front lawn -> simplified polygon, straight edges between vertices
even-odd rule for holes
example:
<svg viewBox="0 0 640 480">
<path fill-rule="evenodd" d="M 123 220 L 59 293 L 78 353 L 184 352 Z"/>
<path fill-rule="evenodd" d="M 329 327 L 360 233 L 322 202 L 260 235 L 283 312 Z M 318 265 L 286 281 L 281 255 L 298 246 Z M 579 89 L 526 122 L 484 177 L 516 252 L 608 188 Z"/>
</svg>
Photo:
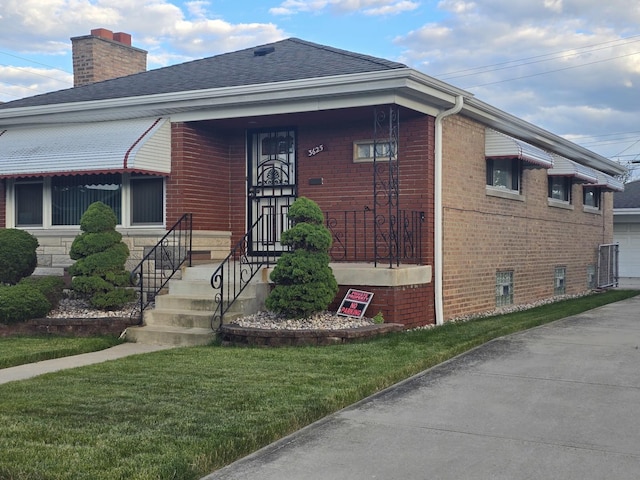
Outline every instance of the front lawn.
<svg viewBox="0 0 640 480">
<path fill-rule="evenodd" d="M 192 347 L 172 349 L 45 375 L 33 379 L 0 385 L 0 479 L 197 479 L 279 438 L 388 386 L 496 337 L 542 324 L 632 296 L 640 292 L 617 290 L 544 306 L 526 311 L 430 329 L 393 334 L 363 343 L 330 346 L 269 349 L 261 348 Z"/>
<path fill-rule="evenodd" d="M 12 336 L 8 337 L 0 337 L 0 368 L 6 368 L 23 364 L 101 350 L 122 343 L 116 336 L 80 337 L 46 336 Z"/>
</svg>

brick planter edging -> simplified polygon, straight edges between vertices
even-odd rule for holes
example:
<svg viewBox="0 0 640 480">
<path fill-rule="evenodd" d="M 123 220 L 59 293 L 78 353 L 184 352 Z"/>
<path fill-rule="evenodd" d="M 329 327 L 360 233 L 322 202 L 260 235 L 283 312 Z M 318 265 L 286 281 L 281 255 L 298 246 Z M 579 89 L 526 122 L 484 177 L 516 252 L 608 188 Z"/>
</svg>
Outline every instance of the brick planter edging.
<svg viewBox="0 0 640 480">
<path fill-rule="evenodd" d="M 19 334 L 23 335 L 44 334 L 80 336 L 107 335 L 119 335 L 128 327 L 137 324 L 138 322 L 129 318 L 115 317 L 104 317 L 102 318 L 52 318 L 34 319 L 8 325 L 0 324 L 0 337 Z"/>
<path fill-rule="evenodd" d="M 405 327 L 401 324 L 389 323 L 345 329 L 327 330 L 323 329 L 305 330 L 264 329 L 249 327 L 242 327 L 231 324 L 221 326 L 219 332 L 220 339 L 224 345 L 277 347 L 284 346 L 318 346 L 348 343 L 392 332 L 402 331 Z"/>
</svg>

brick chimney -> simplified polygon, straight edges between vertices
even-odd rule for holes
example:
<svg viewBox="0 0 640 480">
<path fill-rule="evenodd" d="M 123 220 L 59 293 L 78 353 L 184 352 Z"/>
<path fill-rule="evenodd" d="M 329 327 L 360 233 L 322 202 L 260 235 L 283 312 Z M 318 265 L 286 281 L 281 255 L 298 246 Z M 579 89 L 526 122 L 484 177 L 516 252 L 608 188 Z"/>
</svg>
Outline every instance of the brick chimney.
<svg viewBox="0 0 640 480">
<path fill-rule="evenodd" d="M 114 33 L 104 28 L 92 29 L 90 35 L 71 38 L 74 76 L 74 87 L 75 87 L 129 75 L 146 71 L 147 51 L 131 46 L 131 35 L 123 32 Z"/>
</svg>

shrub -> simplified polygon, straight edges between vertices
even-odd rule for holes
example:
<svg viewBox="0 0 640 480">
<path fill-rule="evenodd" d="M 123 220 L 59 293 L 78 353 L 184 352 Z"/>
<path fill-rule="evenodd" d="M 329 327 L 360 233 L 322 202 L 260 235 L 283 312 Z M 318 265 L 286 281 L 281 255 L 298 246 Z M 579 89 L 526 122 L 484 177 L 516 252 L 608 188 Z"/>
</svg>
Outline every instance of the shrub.
<svg viewBox="0 0 640 480">
<path fill-rule="evenodd" d="M 59 304 L 60 300 L 63 296 L 63 290 L 65 285 L 63 279 L 59 277 L 49 276 L 35 277 L 31 276 L 23 279 L 19 282 L 19 285 L 27 285 L 38 290 L 46 297 L 50 304 L 52 309 L 56 308 Z"/>
<path fill-rule="evenodd" d="M 74 291 L 86 297 L 91 305 L 102 310 L 116 309 L 135 299 L 136 294 L 135 290 L 122 287 L 128 285 L 129 273 L 123 268 L 129 255 L 129 250 L 126 244 L 122 242 L 122 235 L 115 230 L 117 220 L 113 210 L 102 202 L 95 202 L 89 206 L 81 219 L 81 229 L 82 233 L 75 238 L 70 250 L 70 257 L 76 261 L 67 271 L 73 276 L 72 287 Z"/>
<path fill-rule="evenodd" d="M 330 258 L 328 252 L 331 246 L 331 234 L 322 223 L 324 216 L 316 203 L 304 197 L 300 197 L 290 207 L 288 215 L 293 224 L 291 228 L 282 234 L 281 243 L 292 248 L 292 251 L 283 253 L 270 277 L 276 286 L 266 299 L 266 306 L 270 310 L 290 316 L 307 316 L 326 309 L 337 293 L 338 286 L 329 264 Z"/>
<path fill-rule="evenodd" d="M 21 279 L 27 277 L 32 274 L 37 265 L 37 257 L 36 250 L 39 245 L 37 238 L 29 233 L 25 231 L 17 229 L 0 229 L 0 283 L 13 285 L 18 283 Z"/>
<path fill-rule="evenodd" d="M 5 324 L 16 323 L 34 318 L 42 318 L 51 310 L 52 306 L 43 293 L 32 285 L 26 284 L 17 284 L 19 285 L 0 286 L 0 322 Z"/>
</svg>

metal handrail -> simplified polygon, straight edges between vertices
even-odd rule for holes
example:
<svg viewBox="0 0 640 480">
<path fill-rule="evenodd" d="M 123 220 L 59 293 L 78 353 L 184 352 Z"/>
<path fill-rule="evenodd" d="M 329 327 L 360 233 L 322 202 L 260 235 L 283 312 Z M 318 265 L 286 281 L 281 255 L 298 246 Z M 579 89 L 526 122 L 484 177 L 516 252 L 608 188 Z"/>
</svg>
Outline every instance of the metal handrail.
<svg viewBox="0 0 640 480">
<path fill-rule="evenodd" d="M 217 304 L 211 320 L 212 329 L 216 331 L 222 325 L 225 314 L 255 276 L 263 267 L 275 264 L 282 251 L 275 249 L 275 243 L 271 242 L 261 243 L 261 247 L 266 248 L 266 251 L 255 252 L 250 248 L 252 240 L 258 238 L 258 233 L 264 221 L 268 221 L 268 215 L 261 215 L 240 240 L 236 244 L 229 254 L 220 264 L 211 277 L 210 283 L 215 292 L 214 299 Z"/>
<path fill-rule="evenodd" d="M 142 323 L 143 312 L 155 299 L 157 295 L 180 268 L 183 264 L 192 265 L 192 239 L 193 217 L 191 213 L 185 213 L 144 257 L 130 273 L 130 284 L 139 288 L 139 311 L 131 314 L 139 313 L 138 323 Z"/>
</svg>

